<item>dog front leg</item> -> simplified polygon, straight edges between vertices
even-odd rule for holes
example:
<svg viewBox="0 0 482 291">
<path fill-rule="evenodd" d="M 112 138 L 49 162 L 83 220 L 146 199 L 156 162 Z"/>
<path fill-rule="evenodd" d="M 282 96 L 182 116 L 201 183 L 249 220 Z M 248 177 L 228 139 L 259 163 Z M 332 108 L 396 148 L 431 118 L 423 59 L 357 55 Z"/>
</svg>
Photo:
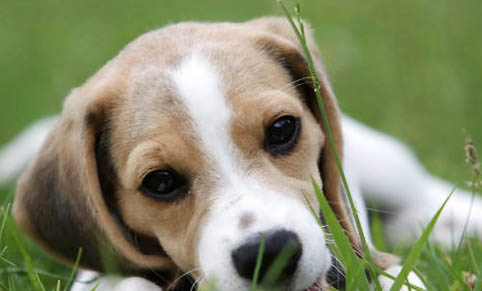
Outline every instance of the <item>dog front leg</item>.
<svg viewBox="0 0 482 291">
<path fill-rule="evenodd" d="M 410 272 L 407 277 L 406 283 L 407 282 L 412 286 L 418 287 L 423 289 L 427 289 L 426 288 L 421 280 L 414 272 Z M 392 286 L 394 281 L 391 279 L 380 274 L 379 279 L 380 283 L 383 291 L 388 291 L 390 290 Z M 400 265 L 395 265 L 384 271 L 394 277 L 397 277 L 400 272 L 402 268 Z M 404 284 L 400 290 L 401 291 L 405 291 L 414 290 L 405 285 Z"/>
<path fill-rule="evenodd" d="M 482 200 L 479 196 L 475 196 L 472 204 L 472 198 L 469 192 L 461 189 L 454 189 L 454 185 L 440 179 L 428 173 L 410 150 L 398 140 L 368 127 L 346 116 L 343 119 L 343 125 L 345 144 L 345 165 L 356 177 L 363 195 L 368 204 L 376 205 L 385 221 L 385 228 L 388 239 L 393 243 L 410 243 L 414 237 L 420 234 L 450 193 L 455 190 L 453 195 L 447 204 L 438 221 L 432 234 L 431 239 L 447 246 L 452 246 L 459 241 L 470 211 L 471 214 L 467 229 L 468 235 L 482 237 Z"/>
<path fill-rule="evenodd" d="M 76 279 L 70 290 L 73 291 L 89 291 L 94 290 L 99 291 L 162 291 L 162 289 L 146 279 L 138 277 L 122 277 L 114 275 L 101 275 L 95 272 L 89 271 L 80 271 L 77 275 Z"/>
</svg>

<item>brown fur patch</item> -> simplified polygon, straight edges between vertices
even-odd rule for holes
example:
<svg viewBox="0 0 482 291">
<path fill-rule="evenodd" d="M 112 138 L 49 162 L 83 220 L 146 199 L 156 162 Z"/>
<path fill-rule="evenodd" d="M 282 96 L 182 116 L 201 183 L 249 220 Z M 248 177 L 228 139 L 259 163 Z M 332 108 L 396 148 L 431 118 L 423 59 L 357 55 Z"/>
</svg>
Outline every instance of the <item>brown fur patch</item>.
<svg viewBox="0 0 482 291">
<path fill-rule="evenodd" d="M 244 23 L 183 23 L 145 34 L 127 46 L 122 52 L 67 98 L 62 116 L 35 161 L 19 182 L 15 204 L 15 216 L 18 222 L 47 248 L 59 256 L 72 261 L 79 245 L 84 248 L 83 266 L 99 270 L 103 268 L 98 242 L 109 245 L 123 267 L 134 269 L 152 268 L 168 270 L 173 274 L 179 269 L 189 270 L 199 266 L 197 248 L 200 233 L 210 210 L 210 195 L 217 182 L 212 173 L 212 164 L 200 147 L 197 134 L 167 75 L 173 69 L 194 50 L 202 53 L 218 69 L 226 97 L 234 112 L 230 127 L 232 137 L 250 171 L 255 172 L 273 185 L 296 190 L 296 198 L 304 202 L 303 192 L 313 206 L 317 205 L 311 186 L 310 175 L 323 184 L 323 190 L 355 247 L 361 249 L 340 186 L 340 178 L 331 147 L 327 146 L 324 132 L 327 126 L 321 119 L 306 64 L 299 45 L 286 20 L 274 18 L 264 18 Z M 290 114 L 301 119 L 302 128 L 298 144 L 289 155 L 274 157 L 264 151 L 265 128 L 278 114 Z M 189 192 L 173 202 L 159 202 L 145 195 L 139 190 L 144 176 L 154 169 L 172 169 L 187 179 Z M 314 54 L 323 97 L 338 153 L 342 156 L 342 140 L 338 109 L 312 37 L 308 35 L 309 46 Z M 240 221 L 241 228 L 249 226 L 249 218 Z M 380 266 L 387 261 L 376 256 Z"/>
</svg>

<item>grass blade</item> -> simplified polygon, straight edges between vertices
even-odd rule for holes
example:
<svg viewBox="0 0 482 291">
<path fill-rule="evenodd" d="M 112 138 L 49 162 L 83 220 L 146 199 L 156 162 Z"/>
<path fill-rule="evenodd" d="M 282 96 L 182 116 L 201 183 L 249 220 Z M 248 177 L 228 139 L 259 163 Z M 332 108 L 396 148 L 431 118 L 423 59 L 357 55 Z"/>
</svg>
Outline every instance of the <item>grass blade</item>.
<svg viewBox="0 0 482 291">
<path fill-rule="evenodd" d="M 32 285 L 33 290 L 41 290 L 41 286 L 38 283 L 35 273 L 32 261 L 32 259 L 25 246 L 18 232 L 12 219 L 7 215 L 8 216 L 7 221 L 10 231 L 24 260 L 25 265 L 29 280 Z"/>
<path fill-rule="evenodd" d="M 100 286 L 101 282 L 98 282 L 91 291 L 93 291 L 98 290 L 96 289 Z"/>
<path fill-rule="evenodd" d="M 82 253 L 82 248 L 79 248 L 79 249 L 76 260 L 75 262 L 68 280 L 64 288 L 64 291 L 68 291 L 76 273 L 80 262 L 80 260 Z"/>
<path fill-rule="evenodd" d="M 298 0 L 295 7 L 296 16 L 298 21 L 299 29 L 295 24 L 290 14 L 281 0 L 279 2 L 303 49 L 311 76 L 312 77 L 314 90 L 321 115 L 322 120 L 325 125 L 330 147 L 331 147 L 341 178 L 347 195 L 347 200 L 348 200 L 363 249 L 363 256 L 368 262 L 368 268 L 372 276 L 377 289 L 382 289 L 378 280 L 377 271 L 374 266 L 370 253 L 366 238 L 364 234 L 355 204 L 350 191 L 336 147 L 325 107 L 321 96 L 320 83 L 317 75 L 312 56 L 307 45 L 303 22 L 301 21 L 300 2 Z"/>
<path fill-rule="evenodd" d="M 308 198 L 306 194 L 307 193 L 303 193 L 304 198 L 306 203 L 309 208 L 310 211 L 317 222 L 318 225 L 324 230 L 325 230 L 323 223 L 320 218 L 318 213 L 316 213 L 316 212 Z"/>
<path fill-rule="evenodd" d="M 3 210 L 2 208 L 2 215 L 3 215 L 0 228 L 0 244 L 2 244 L 3 238 L 3 236 L 5 229 L 7 218 L 10 212 L 10 209 L 11 205 L 9 202 Z"/>
<path fill-rule="evenodd" d="M 263 285 L 272 286 L 280 279 L 284 268 L 287 264 L 290 259 L 292 258 L 296 251 L 296 245 L 290 240 L 283 248 L 279 254 L 271 264 L 262 282 Z"/>
<path fill-rule="evenodd" d="M 345 234 L 334 213 L 324 195 L 314 179 L 312 177 L 312 182 L 315 193 L 317 199 L 326 222 L 333 237 L 335 242 L 335 246 L 340 252 L 340 256 L 338 259 L 344 264 L 355 256 L 353 253 L 350 241 Z"/>
<path fill-rule="evenodd" d="M 316 197 L 317 197 L 323 215 L 335 242 L 332 246 L 335 250 L 337 257 L 345 268 L 347 281 L 347 290 L 350 290 L 350 287 L 354 285 L 358 278 L 357 278 L 356 274 L 362 264 L 360 260 L 353 250 L 350 242 L 343 229 L 339 223 L 334 213 L 316 181 L 312 177 L 312 182 Z M 369 284 L 366 276 L 361 276 L 361 284 L 356 287 L 362 290 L 369 290 Z"/>
<path fill-rule="evenodd" d="M 259 277 L 259 275 L 262 263 L 262 260 L 264 252 L 266 237 L 263 235 L 261 239 L 260 247 L 259 248 L 257 257 L 256 262 L 255 269 L 254 273 L 250 290 L 253 291 L 254 291 L 257 289 L 257 285 Z"/>
<path fill-rule="evenodd" d="M 379 273 L 383 276 L 393 280 L 396 280 L 396 277 L 382 270 L 380 270 Z M 409 288 L 413 290 L 420 291 L 426 291 L 425 289 L 409 284 L 404 284 Z"/>
<path fill-rule="evenodd" d="M 455 190 L 455 188 L 449 195 L 442 205 L 431 220 L 415 245 L 413 246 L 406 259 L 401 270 L 393 284 L 390 291 L 395 291 L 400 290 L 406 279 L 415 262 L 418 258 L 422 252 L 423 248 L 429 237 L 440 215 L 446 204 L 449 200 Z"/>
<path fill-rule="evenodd" d="M 35 273 L 35 277 L 39 286 L 40 286 L 40 290 L 42 291 L 46 291 L 45 287 L 40 279 L 39 275 L 37 274 L 39 273 Z"/>
</svg>

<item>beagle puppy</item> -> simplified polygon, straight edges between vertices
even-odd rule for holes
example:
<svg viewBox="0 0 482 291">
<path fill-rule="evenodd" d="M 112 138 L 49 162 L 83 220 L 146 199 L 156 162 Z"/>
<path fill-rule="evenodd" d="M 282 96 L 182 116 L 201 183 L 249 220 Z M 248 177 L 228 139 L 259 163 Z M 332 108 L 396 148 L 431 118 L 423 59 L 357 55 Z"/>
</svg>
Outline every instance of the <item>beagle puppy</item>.
<svg viewBox="0 0 482 291">
<path fill-rule="evenodd" d="M 131 43 L 79 88 L 73 90 L 67 98 L 61 115 L 41 130 L 48 135 L 35 158 L 19 180 L 14 206 L 14 217 L 23 230 L 55 257 L 67 263 L 73 263 L 81 247 L 80 265 L 85 271 L 81 272 L 71 290 L 90 290 L 100 281 L 99 290 L 185 290 L 215 282 L 219 290 L 249 290 L 258 250 L 263 236 L 266 244 L 260 276 L 286 245 L 292 245 L 294 254 L 283 269 L 279 286 L 287 290 L 322 290 L 329 284 L 336 284 L 336 262 L 329 250 L 327 237 L 310 210 L 320 211 L 312 186 L 312 177 L 320 186 L 355 249 L 362 253 L 361 243 L 348 206 L 334 156 L 326 134 L 326 124 L 322 122 L 307 64 L 300 45 L 287 20 L 267 17 L 242 23 L 181 23 L 146 33 Z M 392 213 L 386 222 L 388 237 L 393 241 L 403 241 L 420 232 L 451 191 L 451 185 L 428 175 L 409 151 L 397 141 L 341 115 L 312 36 L 308 33 L 308 44 L 314 57 L 322 95 L 337 151 L 344 160 L 344 166 L 363 226 L 369 238 L 368 220 L 364 200 L 375 203 Z M 434 232 L 434 239 L 445 242 L 460 235 L 458 226 L 464 225 L 471 198 L 459 190 Z M 375 265 L 395 275 L 400 269 L 394 256 L 377 251 L 369 241 Z M 472 234 L 481 233 L 482 202 L 477 197 L 468 231 Z M 112 268 L 124 277 L 97 276 Z M 423 286 L 418 278 L 413 274 L 408 278 L 413 285 Z M 391 281 L 382 278 L 382 285 L 388 289 Z"/>
</svg>

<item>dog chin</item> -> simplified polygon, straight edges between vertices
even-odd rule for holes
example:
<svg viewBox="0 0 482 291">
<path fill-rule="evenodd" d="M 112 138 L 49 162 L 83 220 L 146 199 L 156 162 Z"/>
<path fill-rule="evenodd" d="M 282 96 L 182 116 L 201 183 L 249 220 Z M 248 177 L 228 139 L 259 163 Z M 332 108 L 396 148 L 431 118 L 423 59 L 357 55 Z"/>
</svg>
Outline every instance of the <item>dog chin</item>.
<svg viewBox="0 0 482 291">
<path fill-rule="evenodd" d="M 299 275 L 297 275 L 291 280 L 287 280 L 275 286 L 260 286 L 260 290 L 292 291 L 319 291 L 330 290 L 326 281 L 326 277 L 328 270 L 331 265 L 331 261 L 329 264 L 323 264 L 322 269 L 319 274 L 314 276 L 312 274 L 303 278 Z M 202 280 L 202 285 L 206 284 L 206 286 L 200 286 L 202 291 L 204 287 L 209 287 L 206 289 L 210 291 L 210 287 L 216 287 L 213 289 L 218 290 L 246 291 L 251 289 L 252 282 L 241 278 L 237 276 L 229 278 L 220 278 L 212 277 L 206 280 Z"/>
<path fill-rule="evenodd" d="M 323 283 L 324 281 L 323 277 L 320 277 L 316 282 L 309 287 L 304 290 L 305 291 L 320 291 L 324 290 L 324 286 L 325 284 Z"/>
<path fill-rule="evenodd" d="M 302 288 L 301 290 L 306 291 L 315 291 L 330 290 L 326 288 L 328 286 L 326 282 L 325 277 L 326 272 L 324 271 L 323 271 L 320 276 L 316 279 L 316 281 L 306 288 Z M 298 289 L 294 289 L 292 290 L 296 290 Z"/>
<path fill-rule="evenodd" d="M 301 287 L 303 285 L 305 286 L 309 284 L 295 284 L 299 286 L 299 287 L 284 287 L 286 288 L 280 287 L 276 288 L 262 288 L 262 290 L 272 290 L 270 289 L 282 291 L 280 290 L 293 291 L 317 291 L 330 290 L 326 287 L 328 286 L 325 280 L 325 274 L 324 272 L 316 279 L 317 280 L 307 287 Z"/>
<path fill-rule="evenodd" d="M 302 288 L 293 287 L 294 284 L 289 284 L 286 286 L 260 286 L 260 290 L 266 290 L 289 291 L 318 291 L 331 290 L 327 288 L 328 286 L 325 280 L 325 275 L 321 275 L 316 279 L 317 280 L 307 287 L 300 287 Z M 251 284 L 249 283 L 244 286 L 239 288 L 235 288 L 232 284 L 229 284 L 229 289 L 219 288 L 219 290 L 236 290 L 241 291 L 250 290 L 250 286 Z M 298 285 L 303 285 L 305 286 L 309 284 L 295 284 Z"/>
</svg>

